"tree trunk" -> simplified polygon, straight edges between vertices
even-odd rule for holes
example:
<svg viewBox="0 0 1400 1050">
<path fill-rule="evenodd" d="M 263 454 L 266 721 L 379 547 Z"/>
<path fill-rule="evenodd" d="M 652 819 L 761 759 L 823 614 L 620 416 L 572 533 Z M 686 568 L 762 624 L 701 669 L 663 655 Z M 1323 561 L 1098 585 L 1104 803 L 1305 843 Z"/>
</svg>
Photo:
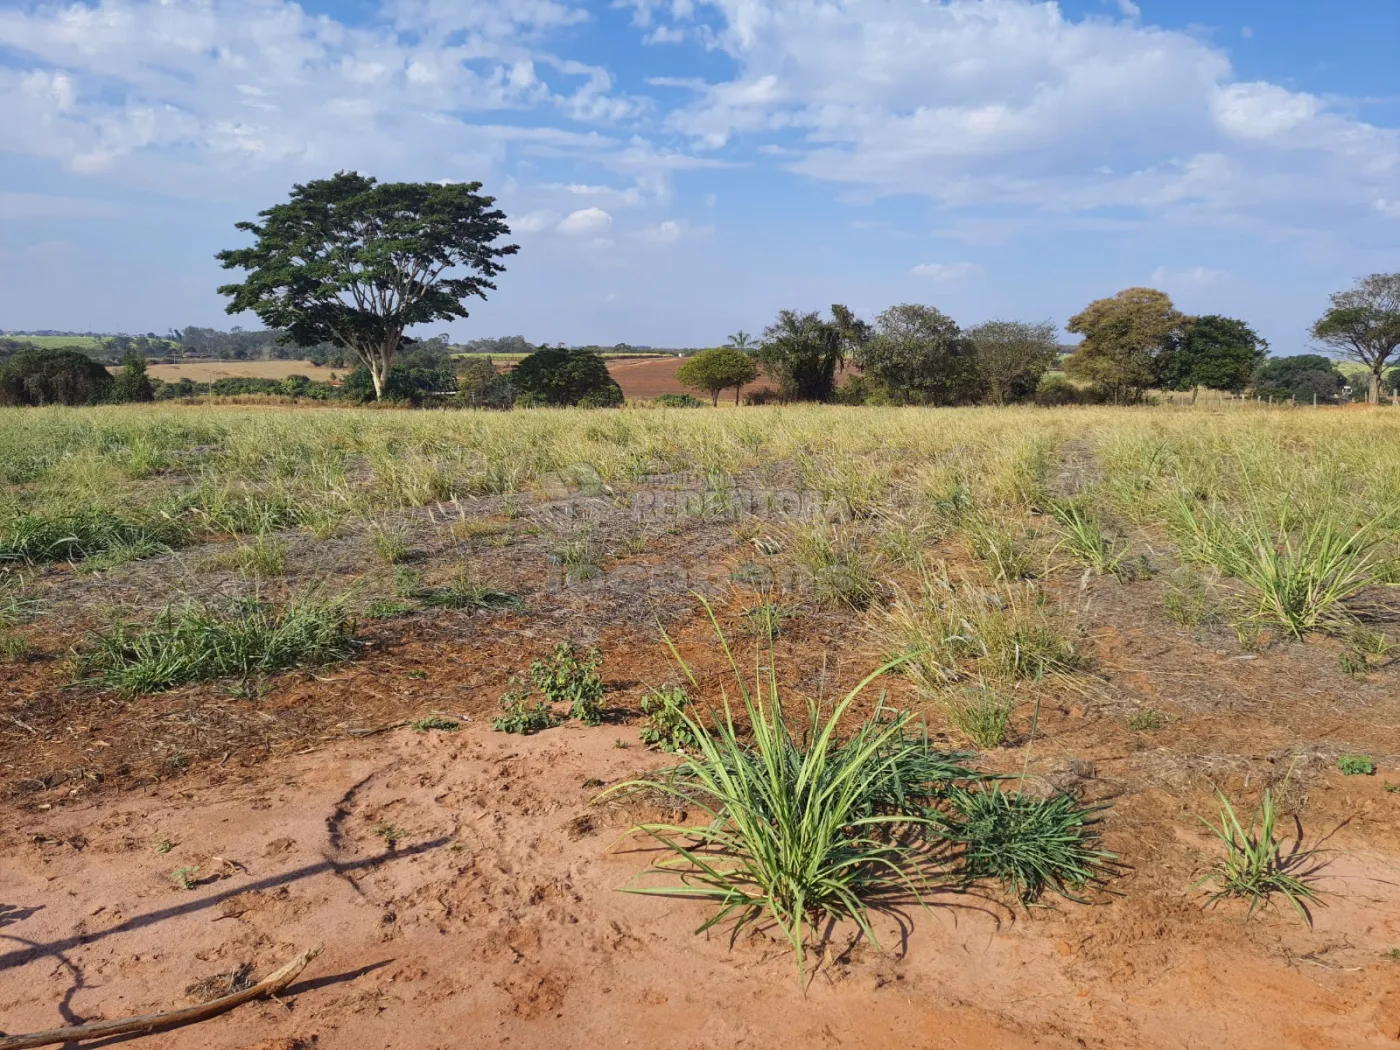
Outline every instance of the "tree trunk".
<svg viewBox="0 0 1400 1050">
<path fill-rule="evenodd" d="M 735 386 L 735 406 L 740 407 L 740 397 L 742 388 L 742 384 Z"/>
<path fill-rule="evenodd" d="M 719 388 L 715 388 L 715 389 L 711 391 L 712 395 L 712 407 L 717 407 L 718 401 L 718 397 L 720 392 Z"/>
<path fill-rule="evenodd" d="M 1381 374 L 1380 366 L 1379 365 L 1373 369 L 1369 378 L 1368 395 L 1368 403 L 1375 405 L 1379 405 L 1379 398 Z"/>
<path fill-rule="evenodd" d="M 374 361 L 369 366 L 372 382 L 374 388 L 376 401 L 381 400 L 383 396 L 384 383 L 387 373 L 380 361 Z"/>
</svg>

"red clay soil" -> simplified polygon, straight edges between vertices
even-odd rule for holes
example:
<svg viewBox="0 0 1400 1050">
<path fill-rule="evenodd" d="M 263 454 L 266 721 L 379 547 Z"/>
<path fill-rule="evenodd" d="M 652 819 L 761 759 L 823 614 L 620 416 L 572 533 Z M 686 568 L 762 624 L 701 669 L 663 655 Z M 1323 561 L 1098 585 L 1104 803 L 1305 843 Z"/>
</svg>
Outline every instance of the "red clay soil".
<svg viewBox="0 0 1400 1050">
<path fill-rule="evenodd" d="M 259 976 L 311 944 L 325 942 L 325 952 L 279 1002 L 260 1002 L 188 1030 L 147 1037 L 143 1047 L 298 1048 L 616 1047 L 697 1048 L 816 1046 L 933 1050 L 1100 1047 L 1354 1048 L 1395 1046 L 1400 1034 L 1400 966 L 1380 958 L 1381 947 L 1400 936 L 1400 895 L 1392 862 L 1358 845 L 1329 867 L 1324 885 L 1335 891 L 1311 931 L 1285 913 L 1243 922 L 1241 911 L 1204 912 L 1188 890 L 1134 888 L 1099 905 L 1018 911 L 986 897 L 952 894 L 906 911 L 879 923 L 888 956 L 850 938 L 821 960 L 804 995 L 792 955 L 774 936 L 694 936 L 707 911 L 697 904 L 617 892 L 645 866 L 647 854 L 616 843 L 629 816 L 588 804 L 597 789 L 662 759 L 640 750 L 631 727 L 562 728 L 529 738 L 507 737 L 476 721 L 457 734 L 395 731 L 277 760 L 227 780 L 190 778 L 44 813 L 25 812 L 4 836 L 0 894 L 0 1018 L 9 1033 L 169 1009 L 191 1002 L 188 985 L 251 963 Z M 187 868 L 190 890 L 174 885 L 174 870 Z"/>
</svg>

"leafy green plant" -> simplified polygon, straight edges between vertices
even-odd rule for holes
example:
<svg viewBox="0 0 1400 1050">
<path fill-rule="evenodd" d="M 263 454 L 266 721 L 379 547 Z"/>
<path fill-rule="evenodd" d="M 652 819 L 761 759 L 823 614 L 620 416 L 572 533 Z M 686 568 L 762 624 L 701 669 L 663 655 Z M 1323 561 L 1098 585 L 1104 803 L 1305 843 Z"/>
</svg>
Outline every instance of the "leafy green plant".
<svg viewBox="0 0 1400 1050">
<path fill-rule="evenodd" d="M 695 740 L 686 711 L 694 704 L 685 690 L 677 686 L 662 686 L 651 691 L 642 698 L 641 707 L 648 720 L 639 733 L 644 745 L 663 751 L 674 752 L 684 751 L 694 746 Z"/>
<path fill-rule="evenodd" d="M 195 605 L 164 610 L 151 625 L 121 624 L 95 636 L 93 647 L 78 663 L 82 674 L 96 674 L 98 681 L 127 695 L 159 691 L 192 682 L 273 672 L 296 666 L 317 666 L 348 658 L 355 650 L 354 626 L 341 600 L 324 600 L 313 596 L 297 599 L 278 609 L 247 602 L 228 615 Z"/>
<path fill-rule="evenodd" d="M 396 850 L 398 843 L 406 834 L 403 829 L 390 823 L 378 822 L 371 829 L 372 834 L 382 839 L 390 851 Z"/>
<path fill-rule="evenodd" d="M 170 877 L 173 884 L 177 889 L 188 891 L 195 889 L 198 883 L 199 866 L 181 866 L 173 871 Z"/>
<path fill-rule="evenodd" d="M 614 787 L 612 791 L 644 790 L 674 798 L 683 809 L 700 809 L 709 819 L 695 826 L 648 822 L 633 829 L 662 845 L 668 853 L 645 874 L 681 880 L 679 884 L 629 886 L 627 891 L 706 901 L 716 908 L 700 932 L 732 919 L 731 943 L 750 924 L 771 920 L 792 944 L 802 974 L 806 944 L 832 920 L 852 918 L 876 947 L 879 943 L 869 921 L 873 901 L 893 894 L 919 898 L 930 882 L 932 858 L 921 846 L 921 831 L 934 827 L 927 808 L 953 778 L 972 775 L 956 763 L 962 756 L 933 751 L 926 738 L 909 732 L 909 717 L 878 712 L 841 743 L 836 729 L 866 687 L 890 666 L 880 668 L 827 710 L 810 703 L 807 724 L 799 729 L 785 717 L 774 672 L 759 675 L 753 691 L 746 685 L 715 622 L 715 629 L 735 676 L 748 730 L 742 737 L 727 693 L 722 716 L 711 725 L 683 713 L 696 743 L 684 762 L 673 770 Z"/>
<path fill-rule="evenodd" d="M 1061 793 L 1045 797 L 1006 791 L 996 782 L 981 787 L 954 787 L 948 797 L 951 814 L 946 835 L 963 846 L 963 874 L 967 879 L 994 878 L 1026 905 L 1040 899 L 1047 890 L 1079 902 L 1087 885 L 1107 874 L 1107 867 L 1115 855 L 1098 847 L 1098 808 L 1082 806 L 1072 795 Z"/>
<path fill-rule="evenodd" d="M 1374 775 L 1376 766 L 1373 759 L 1368 755 L 1342 755 L 1337 758 L 1337 766 L 1342 775 Z"/>
<path fill-rule="evenodd" d="M 1220 792 L 1221 812 L 1219 826 L 1200 818 L 1226 851 L 1225 858 L 1208 874 L 1196 882 L 1197 887 L 1213 883 L 1219 888 L 1207 896 L 1206 906 L 1212 906 L 1229 897 L 1248 900 L 1250 916 L 1261 906 L 1272 904 L 1275 895 L 1282 895 L 1305 921 L 1311 922 L 1307 906 L 1318 901 L 1317 893 L 1310 884 L 1314 851 L 1302 851 L 1300 841 L 1286 854 L 1276 830 L 1275 801 L 1271 790 L 1265 790 L 1259 808 L 1251 816 L 1248 828 L 1242 824 L 1229 800 Z"/>
<path fill-rule="evenodd" d="M 530 689 L 513 678 L 509 689 L 500 697 L 499 706 L 502 714 L 492 721 L 493 729 L 511 734 L 530 735 L 547 729 L 557 724 L 557 720 L 546 703 L 539 701 L 531 702 Z"/>
<path fill-rule="evenodd" d="M 559 643 L 547 659 L 533 661 L 530 667 L 530 679 L 551 704 L 564 703 L 569 706 L 570 715 L 587 725 L 596 726 L 602 723 L 601 703 L 604 689 L 598 670 L 602 662 L 602 654 L 596 647 L 583 652 L 568 641 Z"/>
</svg>

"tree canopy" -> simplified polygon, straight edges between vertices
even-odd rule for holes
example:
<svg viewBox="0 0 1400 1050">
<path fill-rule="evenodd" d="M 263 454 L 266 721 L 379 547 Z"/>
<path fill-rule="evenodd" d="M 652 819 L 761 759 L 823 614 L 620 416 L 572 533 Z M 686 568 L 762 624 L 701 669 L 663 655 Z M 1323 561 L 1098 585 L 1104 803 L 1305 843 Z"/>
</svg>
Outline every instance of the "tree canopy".
<svg viewBox="0 0 1400 1050">
<path fill-rule="evenodd" d="M 732 387 L 735 391 L 735 405 L 739 404 L 740 388 L 757 378 L 757 368 L 751 356 L 734 346 L 725 346 L 717 348 L 704 349 L 684 360 L 677 370 L 676 379 L 683 385 L 708 392 L 712 398 L 712 404 L 717 406 L 719 393 Z"/>
<path fill-rule="evenodd" d="M 974 349 L 977 366 L 985 382 L 987 398 L 994 404 L 1025 400 L 1034 396 L 1041 378 L 1056 362 L 1059 352 L 1056 326 L 1051 322 L 1031 322 L 992 320 L 968 329 L 966 334 Z"/>
<path fill-rule="evenodd" d="M 1313 326 L 1311 332 L 1313 338 L 1332 353 L 1365 364 L 1369 371 L 1368 401 L 1378 402 L 1382 375 L 1387 363 L 1400 345 L 1400 273 L 1390 274 L 1374 274 L 1358 281 L 1354 288 L 1330 295 L 1330 307 Z"/>
<path fill-rule="evenodd" d="M 1137 287 L 1124 290 L 1111 298 L 1096 300 L 1069 321 L 1067 330 L 1085 337 L 1064 365 L 1068 374 L 1100 385 L 1115 403 L 1137 401 L 1158 378 L 1160 358 L 1173 351 L 1181 336 L 1186 317 L 1176 309 L 1168 295 L 1154 289 Z"/>
<path fill-rule="evenodd" d="M 0 405 L 35 406 L 55 404 L 72 406 L 97 404 L 109 400 L 113 385 L 113 378 L 104 366 L 82 352 L 70 349 L 25 348 L 14 353 L 0 369 Z"/>
<path fill-rule="evenodd" d="M 1339 397 L 1346 384 L 1346 379 L 1326 356 L 1315 354 L 1306 354 L 1265 360 L 1256 369 L 1252 377 L 1255 395 L 1262 398 L 1277 400 L 1297 399 L 1306 403 L 1315 399 L 1324 402 L 1334 401 Z"/>
<path fill-rule="evenodd" d="M 886 309 L 876 319 L 873 334 L 858 345 L 854 357 L 864 376 L 885 388 L 891 401 L 897 404 L 949 405 L 972 402 L 979 398 L 984 388 L 983 378 L 978 369 L 974 346 L 954 320 L 933 307 L 917 304 L 900 304 Z"/>
<path fill-rule="evenodd" d="M 1267 355 L 1268 343 L 1243 321 L 1217 315 L 1204 315 L 1186 320 L 1179 340 L 1164 354 L 1160 363 L 1160 383 L 1168 390 L 1193 390 L 1201 386 L 1238 393 L 1248 385 L 1256 369 Z"/>
<path fill-rule="evenodd" d="M 869 328 L 843 305 L 832 305 L 832 320 L 823 320 L 818 312 L 803 313 L 793 310 L 782 310 L 774 324 L 767 327 L 755 357 L 772 379 L 779 383 L 784 396 L 790 400 L 831 401 L 836 387 L 836 376 L 852 351 L 869 337 Z"/>
<path fill-rule="evenodd" d="M 340 172 L 332 177 L 294 186 L 289 200 L 259 213 L 260 222 L 239 222 L 236 227 L 256 238 L 252 247 L 222 251 L 216 256 L 225 268 L 247 270 L 245 280 L 218 288 L 229 299 L 228 313 L 255 312 L 268 327 L 285 329 L 292 340 L 305 347 L 329 341 L 353 352 L 368 370 L 376 396 L 383 396 L 385 382 L 409 327 L 426 322 L 467 318 L 466 299 L 485 296 L 503 267 L 499 261 L 519 248 L 495 243 L 510 232 L 492 197 L 480 195 L 481 183 L 383 183 L 358 173 Z"/>
<path fill-rule="evenodd" d="M 541 346 L 538 350 L 521 360 L 508 375 L 519 395 L 517 403 L 528 406 L 555 406 L 611 407 L 623 404 L 622 391 L 608 371 L 605 360 L 598 354 L 590 351 L 556 347 Z"/>
</svg>

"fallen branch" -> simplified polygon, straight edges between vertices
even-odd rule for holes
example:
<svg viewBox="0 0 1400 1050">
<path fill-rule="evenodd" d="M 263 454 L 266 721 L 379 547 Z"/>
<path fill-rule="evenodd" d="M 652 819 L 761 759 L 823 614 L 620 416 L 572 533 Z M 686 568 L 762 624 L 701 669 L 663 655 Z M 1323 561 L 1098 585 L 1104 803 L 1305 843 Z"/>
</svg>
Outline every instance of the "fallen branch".
<svg viewBox="0 0 1400 1050">
<path fill-rule="evenodd" d="M 282 991 L 296 979 L 311 960 L 321 953 L 323 945 L 318 945 L 299 955 L 255 984 L 246 988 L 192 1007 L 112 1021 L 104 1021 L 28 1034 L 0 1037 L 0 1050 L 12 1050 L 120 1036 L 149 1034 L 206 1020 L 226 1012 L 244 1003 Z"/>
</svg>

